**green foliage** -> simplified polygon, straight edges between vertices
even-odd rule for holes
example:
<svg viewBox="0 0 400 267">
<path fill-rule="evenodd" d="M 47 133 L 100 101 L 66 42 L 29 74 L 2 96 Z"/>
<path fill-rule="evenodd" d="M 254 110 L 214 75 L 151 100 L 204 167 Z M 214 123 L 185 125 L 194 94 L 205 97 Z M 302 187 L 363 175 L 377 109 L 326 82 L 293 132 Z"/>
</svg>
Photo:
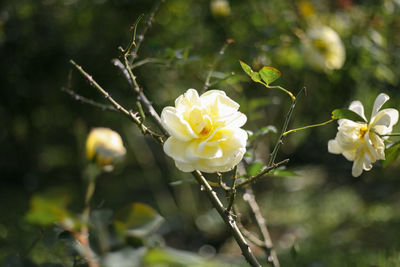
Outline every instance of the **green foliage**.
<svg viewBox="0 0 400 267">
<path fill-rule="evenodd" d="M 160 227 L 164 220 L 154 209 L 147 205 L 142 203 L 132 203 L 117 212 L 114 217 L 114 224 L 118 232 L 122 235 L 127 235 L 137 237 L 143 237 L 147 236 L 155 231 Z"/>
<path fill-rule="evenodd" d="M 249 66 L 245 63 L 243 61 L 239 61 L 241 66 L 245 73 L 249 75 L 252 80 L 256 82 L 261 82 L 261 78 L 260 73 L 256 72 L 253 71 L 250 66 Z"/>
<path fill-rule="evenodd" d="M 256 175 L 263 169 L 264 165 L 263 163 L 259 162 L 255 162 L 253 163 L 248 167 L 247 171 L 247 175 L 250 176 L 254 176 Z"/>
<path fill-rule="evenodd" d="M 346 109 L 334 109 L 331 114 L 331 118 L 335 120 L 342 119 L 348 119 L 354 121 L 363 122 L 367 122 L 361 116 L 354 112 L 350 110 Z"/>
<path fill-rule="evenodd" d="M 275 68 L 271 67 L 264 66 L 259 72 L 260 75 L 264 82 L 268 85 L 278 79 L 281 75 L 280 71 Z"/>
<path fill-rule="evenodd" d="M 267 85 L 268 85 L 280 77 L 281 75 L 280 71 L 275 68 L 271 67 L 265 66 L 258 72 L 253 71 L 250 66 L 243 62 L 244 61 L 239 61 L 242 68 L 245 73 L 250 76 L 251 79 L 256 82 L 262 83 L 263 80 Z"/>
<path fill-rule="evenodd" d="M 72 228 L 76 226 L 70 215 L 66 208 L 68 204 L 70 199 L 68 195 L 64 194 L 48 193 L 50 194 L 35 195 L 31 198 L 30 209 L 26 215 L 26 220 L 31 223 L 46 226 L 53 225 L 51 224 L 64 222 L 68 220 L 72 223 L 74 223 Z"/>
<path fill-rule="evenodd" d="M 391 164 L 397 159 L 400 154 L 400 143 L 392 143 L 385 151 L 385 157 L 386 159 L 382 162 L 382 166 L 385 168 Z"/>
</svg>

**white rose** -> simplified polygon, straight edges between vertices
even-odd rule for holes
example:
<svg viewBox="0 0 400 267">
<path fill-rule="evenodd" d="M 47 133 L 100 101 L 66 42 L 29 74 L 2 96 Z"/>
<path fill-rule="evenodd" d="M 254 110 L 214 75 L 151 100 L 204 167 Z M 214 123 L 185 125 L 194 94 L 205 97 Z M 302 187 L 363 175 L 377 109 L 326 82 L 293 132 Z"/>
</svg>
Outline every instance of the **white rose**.
<svg viewBox="0 0 400 267">
<path fill-rule="evenodd" d="M 328 141 L 328 152 L 336 154 L 343 154 L 346 159 L 350 161 L 354 161 L 352 169 L 352 175 L 356 177 L 360 176 L 363 170 L 367 171 L 371 169 L 374 162 L 385 159 L 385 146 L 383 141 L 389 137 L 380 137 L 380 135 L 390 134 L 392 131 L 392 127 L 397 123 L 399 114 L 397 110 L 391 108 L 378 111 L 389 98 L 386 94 L 381 93 L 375 100 L 370 122 L 368 123 L 360 123 L 345 119 L 339 120 L 338 132 L 335 139 Z M 350 106 L 349 109 L 355 112 L 365 119 L 364 110 L 363 106 L 360 101 L 353 101 Z"/>
<path fill-rule="evenodd" d="M 304 42 L 305 57 L 309 64 L 314 68 L 318 70 L 326 70 L 341 69 L 345 61 L 345 49 L 343 44 L 339 36 L 332 28 L 325 26 L 316 26 L 306 31 L 307 38 Z"/>
<path fill-rule="evenodd" d="M 178 169 L 184 172 L 191 172 L 195 170 L 199 170 L 208 173 L 229 171 L 240 162 L 246 150 L 247 134 L 241 127 L 245 124 L 247 117 L 242 113 L 238 111 L 239 105 L 228 97 L 223 91 L 217 90 L 211 90 L 199 96 L 195 89 L 190 89 L 175 100 L 175 107 L 168 106 L 164 108 L 161 114 L 162 125 L 166 128 L 170 135 L 164 144 L 164 150 L 167 155 L 173 158 Z"/>
</svg>

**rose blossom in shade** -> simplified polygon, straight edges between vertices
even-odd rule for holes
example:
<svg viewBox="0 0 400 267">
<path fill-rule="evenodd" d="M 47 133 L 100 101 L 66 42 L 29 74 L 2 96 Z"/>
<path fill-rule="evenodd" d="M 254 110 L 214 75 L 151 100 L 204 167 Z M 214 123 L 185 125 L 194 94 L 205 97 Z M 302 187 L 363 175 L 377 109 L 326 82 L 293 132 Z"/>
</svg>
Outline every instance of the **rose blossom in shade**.
<svg viewBox="0 0 400 267">
<path fill-rule="evenodd" d="M 121 138 L 118 133 L 108 128 L 103 128 L 99 127 L 91 130 L 86 140 L 86 155 L 89 160 L 95 159 L 99 166 L 103 166 L 112 165 L 115 161 L 119 159 L 125 155 L 126 151 Z"/>
<path fill-rule="evenodd" d="M 371 169 L 374 162 L 385 159 L 385 145 L 383 141 L 389 137 L 379 136 L 382 135 L 390 134 L 394 125 L 398 122 L 398 112 L 396 109 L 390 108 L 379 111 L 382 106 L 389 98 L 386 94 L 382 93 L 376 98 L 369 123 L 360 122 L 356 122 L 346 119 L 342 119 L 338 121 L 339 126 L 336 138 L 328 142 L 328 152 L 336 154 L 342 154 L 348 161 L 354 161 L 352 169 L 352 175 L 356 177 L 360 176 L 364 170 L 367 171 Z M 364 114 L 364 108 L 360 101 L 353 101 L 349 108 L 367 121 Z"/>
<path fill-rule="evenodd" d="M 246 150 L 247 135 L 246 131 L 240 128 L 246 123 L 247 117 L 242 113 L 238 111 L 239 105 L 227 96 L 224 91 L 216 90 L 210 90 L 200 96 L 195 89 L 189 89 L 175 100 L 175 107 L 168 106 L 164 108 L 161 114 L 162 125 L 166 128 L 170 135 L 164 144 L 164 150 L 167 155 L 173 158 L 178 169 L 184 172 L 190 172 L 197 170 L 210 173 L 217 172 L 224 172 L 230 170 L 241 161 Z"/>
</svg>

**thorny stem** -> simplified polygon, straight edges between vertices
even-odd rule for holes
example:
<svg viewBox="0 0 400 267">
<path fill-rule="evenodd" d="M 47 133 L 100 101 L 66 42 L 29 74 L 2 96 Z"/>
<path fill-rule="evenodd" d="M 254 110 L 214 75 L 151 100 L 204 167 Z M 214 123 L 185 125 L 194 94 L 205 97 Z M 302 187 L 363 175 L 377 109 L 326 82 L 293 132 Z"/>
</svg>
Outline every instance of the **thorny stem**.
<svg viewBox="0 0 400 267">
<path fill-rule="evenodd" d="M 292 133 L 303 130 L 316 127 L 323 126 L 328 124 L 336 120 L 332 119 L 330 120 L 322 123 L 311 125 L 310 125 L 303 127 L 298 128 L 289 130 L 283 133 L 283 136 L 285 136 L 291 133 Z"/>
<path fill-rule="evenodd" d="M 87 98 L 78 94 L 72 90 L 67 88 L 61 88 L 61 90 L 69 95 L 75 100 L 82 103 L 87 104 L 94 106 L 103 110 L 114 111 L 118 111 L 111 105 L 106 105 Z"/>
<path fill-rule="evenodd" d="M 273 163 L 272 166 L 268 166 L 262 170 L 259 174 L 250 177 L 244 181 L 238 184 L 236 187 L 239 188 L 243 186 L 251 183 L 255 181 L 263 176 L 268 174 L 271 171 L 279 167 L 279 166 L 287 164 L 289 161 L 289 159 L 286 159 L 282 161 L 277 163 Z"/>
<path fill-rule="evenodd" d="M 284 134 L 286 131 L 292 114 L 298 99 L 302 94 L 305 89 L 304 86 L 299 92 L 292 102 L 292 103 L 286 116 L 286 118 L 283 126 L 281 132 L 280 136 L 276 143 L 274 148 L 271 154 L 267 167 L 269 167 L 273 165 L 280 147 L 283 141 L 284 135 Z"/>
<path fill-rule="evenodd" d="M 210 87 L 212 85 L 210 82 L 211 77 L 213 72 L 214 72 L 216 66 L 219 61 L 224 54 L 229 45 L 235 41 L 231 39 L 227 39 L 225 43 L 221 48 L 216 57 L 214 57 L 214 59 L 212 63 L 205 82 L 203 87 L 203 91 L 207 91 Z"/>
<path fill-rule="evenodd" d="M 241 221 L 241 216 L 242 216 L 238 209 L 239 208 L 235 205 L 233 205 L 233 210 L 235 214 L 237 217 L 237 224 L 244 237 L 246 238 L 252 243 L 257 246 L 261 248 L 264 248 L 265 245 L 263 241 L 258 238 L 255 234 L 246 229 L 243 225 Z"/>
<path fill-rule="evenodd" d="M 192 174 L 200 185 L 203 191 L 205 191 L 209 199 L 226 224 L 229 228 L 233 235 L 236 241 L 241 249 L 243 255 L 251 266 L 261 266 L 255 257 L 250 248 L 239 229 L 233 217 L 230 213 L 226 212 L 226 210 L 218 197 L 206 180 L 200 171 L 193 171 Z"/>
<path fill-rule="evenodd" d="M 162 136 L 154 132 L 147 127 L 142 123 L 137 115 L 131 111 L 129 111 L 112 98 L 109 93 L 98 84 L 82 67 L 77 64 L 72 60 L 70 60 L 70 63 L 89 81 L 90 85 L 97 89 L 117 110 L 121 112 L 127 116 L 140 128 L 143 133 L 143 134 L 147 134 L 154 138 L 155 140 L 161 144 L 164 142 Z"/>
<path fill-rule="evenodd" d="M 145 22 L 145 26 L 143 30 L 139 36 L 138 35 L 138 40 L 134 49 L 132 53 L 130 53 L 132 61 L 136 59 L 138 56 L 138 51 L 144 39 L 144 37 L 146 33 L 152 25 L 152 24 L 155 14 L 159 8 L 160 6 L 165 0 L 158 0 L 154 5 L 148 16 L 146 18 Z"/>
<path fill-rule="evenodd" d="M 234 168 L 233 175 L 232 179 L 233 179 L 232 185 L 229 192 L 229 202 L 227 208 L 227 212 L 230 212 L 232 208 L 236 195 L 236 183 L 238 176 L 238 169 L 237 164 Z"/>
<path fill-rule="evenodd" d="M 155 110 L 151 103 L 143 92 L 140 88 L 140 87 L 136 80 L 136 77 L 131 70 L 130 66 L 129 68 L 129 63 L 126 57 L 124 58 L 125 64 L 125 65 L 119 60 L 117 59 L 113 59 L 112 62 L 115 66 L 119 68 L 124 75 L 128 82 L 131 87 L 137 95 L 138 96 L 138 100 L 143 104 L 157 125 L 159 129 L 163 132 L 163 134 L 167 136 L 168 132 L 166 131 L 162 125 L 161 120 L 161 119 L 158 114 Z"/>
<path fill-rule="evenodd" d="M 252 189 L 248 186 L 246 189 L 246 193 L 244 194 L 243 198 L 248 204 L 255 218 L 257 226 L 262 236 L 264 245 L 263 247 L 267 255 L 267 261 L 274 267 L 280 267 L 280 265 L 275 249 L 273 248 L 273 244 L 268 230 L 266 226 L 266 222 L 255 199 L 254 193 Z"/>
</svg>

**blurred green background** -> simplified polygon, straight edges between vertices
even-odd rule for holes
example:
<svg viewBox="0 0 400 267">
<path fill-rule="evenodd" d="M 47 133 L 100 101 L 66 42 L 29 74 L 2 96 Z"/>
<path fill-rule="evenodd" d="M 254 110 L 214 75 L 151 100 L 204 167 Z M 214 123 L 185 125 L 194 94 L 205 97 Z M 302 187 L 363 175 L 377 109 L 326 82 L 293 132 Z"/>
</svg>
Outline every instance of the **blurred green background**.
<svg viewBox="0 0 400 267">
<path fill-rule="evenodd" d="M 140 202 L 150 205 L 167 220 L 157 236 L 166 247 L 193 252 L 206 258 L 225 257 L 221 260 L 241 264 L 240 252 L 216 213 L 195 184 L 169 185 L 174 181 L 190 177 L 175 170 L 172 160 L 163 156 L 162 149 L 150 139 L 143 138 L 136 126 L 120 114 L 105 111 L 77 102 L 60 89 L 69 85 L 78 93 L 104 103 L 104 99 L 74 70 L 70 82 L 67 77 L 72 69 L 68 61 L 73 59 L 84 68 L 117 99 L 127 107 L 134 108 L 136 98 L 118 69 L 111 64 L 111 59 L 119 56 L 118 46 L 127 46 L 131 37 L 130 27 L 141 13 L 148 14 L 154 1 L 144 0 L 4 0 L 0 2 L 0 123 L 0 166 L 1 174 L 0 197 L 0 260 L 6 266 L 73 266 L 71 250 L 61 240 L 49 245 L 45 237 L 48 230 L 28 223 L 24 218 L 32 195 L 52 191 L 62 191 L 71 197 L 70 212 L 82 212 L 86 181 L 82 178 L 85 166 L 84 141 L 91 127 L 110 127 L 120 133 L 128 150 L 124 163 L 112 172 L 100 176 L 92 204 L 96 208 L 117 211 L 129 203 Z M 134 70 L 138 81 L 159 112 L 189 88 L 202 88 L 211 63 L 227 38 L 234 40 L 220 60 L 212 81 L 219 82 L 212 87 L 225 90 L 230 97 L 241 104 L 240 110 L 248 116 L 247 130 L 256 130 L 271 124 L 280 129 L 289 105 L 289 98 L 278 90 L 269 90 L 253 82 L 241 71 L 238 59 L 243 60 L 257 70 L 264 65 L 278 68 L 283 74 L 276 83 L 296 93 L 305 85 L 307 94 L 301 98 L 294 112 L 290 128 L 326 121 L 334 108 L 346 108 L 351 101 L 357 99 L 364 103 L 368 119 L 375 98 L 381 91 L 392 97 L 387 106 L 400 108 L 400 2 L 395 0 L 375 1 L 337 0 L 301 1 L 229 0 L 229 10 L 211 10 L 210 0 L 167 0 L 161 6 L 139 52 L 140 59 L 151 58 L 157 59 Z M 289 169 L 298 173 L 300 177 L 266 178 L 257 183 L 256 196 L 268 223 L 282 266 L 400 266 L 400 183 L 398 161 L 384 169 L 379 162 L 359 178 L 351 177 L 351 163 L 340 156 L 327 153 L 327 142 L 335 136 L 337 123 L 287 136 L 277 159 L 290 158 Z M 341 70 L 319 71 L 308 66 L 299 35 L 315 24 L 324 24 L 334 29 L 340 36 L 346 49 L 346 60 Z M 256 157 L 262 161 L 267 160 L 271 147 L 278 136 L 271 132 L 257 141 Z M 255 231 L 245 206 L 241 205 L 245 224 Z M 139 34 L 144 27 L 141 23 L 138 28 Z M 187 266 L 176 264 L 162 266 Z"/>
</svg>

